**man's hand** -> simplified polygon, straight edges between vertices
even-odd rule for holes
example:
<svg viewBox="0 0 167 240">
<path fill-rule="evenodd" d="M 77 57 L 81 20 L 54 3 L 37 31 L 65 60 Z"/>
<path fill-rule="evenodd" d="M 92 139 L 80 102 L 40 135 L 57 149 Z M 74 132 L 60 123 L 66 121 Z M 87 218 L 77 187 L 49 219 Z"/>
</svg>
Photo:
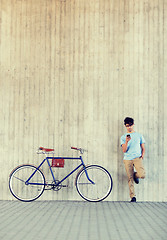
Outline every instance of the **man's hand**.
<svg viewBox="0 0 167 240">
<path fill-rule="evenodd" d="M 122 145 L 122 149 L 124 153 L 127 151 L 128 142 L 132 139 L 131 138 L 130 136 L 126 136 L 126 139 L 125 144 Z"/>
<path fill-rule="evenodd" d="M 126 142 L 128 143 L 131 139 L 130 135 L 127 135 L 126 138 Z"/>
</svg>

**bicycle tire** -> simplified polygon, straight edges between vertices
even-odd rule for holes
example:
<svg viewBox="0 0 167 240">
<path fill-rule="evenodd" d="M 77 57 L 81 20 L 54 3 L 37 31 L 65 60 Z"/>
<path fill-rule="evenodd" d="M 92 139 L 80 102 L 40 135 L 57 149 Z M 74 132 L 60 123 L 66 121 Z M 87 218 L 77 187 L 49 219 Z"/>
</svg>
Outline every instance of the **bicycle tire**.
<svg viewBox="0 0 167 240">
<path fill-rule="evenodd" d="M 28 202 L 33 201 L 40 197 L 43 193 L 45 188 L 45 179 L 44 175 L 40 169 L 37 169 L 37 167 L 33 165 L 23 165 L 16 167 L 11 173 L 9 179 L 9 187 L 10 191 L 15 198 L 19 200 L 24 202 Z M 35 185 L 27 184 L 25 183 L 35 170 L 37 170 L 33 177 L 30 179 L 30 183 L 37 183 L 41 185 Z"/>
<path fill-rule="evenodd" d="M 109 172 L 104 168 L 98 165 L 91 165 L 82 169 L 78 174 L 76 178 L 76 188 L 80 196 L 84 199 L 90 202 L 99 202 L 107 198 L 111 192 L 113 184 L 112 178 Z M 85 168 L 87 172 L 89 177 L 95 184 L 92 184 L 87 178 L 85 171 Z"/>
</svg>

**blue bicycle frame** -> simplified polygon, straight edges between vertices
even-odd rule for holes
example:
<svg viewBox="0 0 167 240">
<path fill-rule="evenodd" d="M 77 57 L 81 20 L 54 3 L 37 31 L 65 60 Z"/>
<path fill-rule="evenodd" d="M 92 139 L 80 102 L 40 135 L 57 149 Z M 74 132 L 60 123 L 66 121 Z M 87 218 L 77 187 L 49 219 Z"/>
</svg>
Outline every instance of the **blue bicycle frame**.
<svg viewBox="0 0 167 240">
<path fill-rule="evenodd" d="M 86 167 L 81 156 L 77 158 L 74 158 L 64 157 L 63 158 L 64 159 L 70 160 L 68 159 L 77 160 L 81 160 L 81 164 L 79 165 L 74 169 L 66 176 L 61 180 L 56 183 L 56 180 L 50 164 L 49 160 L 53 159 L 53 158 L 53 157 L 47 157 L 45 158 L 37 168 L 28 179 L 25 183 L 27 185 L 52 185 L 54 184 L 50 184 L 44 183 L 46 184 L 38 183 L 33 183 L 29 182 L 31 179 L 44 163 L 46 161 L 47 161 L 51 174 L 55 183 L 54 187 L 55 186 L 58 186 L 70 176 L 82 166 L 83 166 L 85 173 L 87 178 L 91 184 L 96 184 L 89 178 L 88 173 L 86 169 Z M 58 159 L 62 159 L 62 158 L 63 157 L 60 157 L 54 157 L 55 158 Z"/>
</svg>

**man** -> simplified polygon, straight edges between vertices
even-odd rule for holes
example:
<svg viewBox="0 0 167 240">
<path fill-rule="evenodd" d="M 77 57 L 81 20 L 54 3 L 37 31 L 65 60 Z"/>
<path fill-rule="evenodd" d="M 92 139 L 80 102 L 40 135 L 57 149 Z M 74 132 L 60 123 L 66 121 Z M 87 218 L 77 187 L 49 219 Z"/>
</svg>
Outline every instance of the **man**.
<svg viewBox="0 0 167 240">
<path fill-rule="evenodd" d="M 145 152 L 145 141 L 142 135 L 134 131 L 134 120 L 128 117 L 124 119 L 124 124 L 127 130 L 127 133 L 122 136 L 121 139 L 121 146 L 124 153 L 124 163 L 126 171 L 128 178 L 129 191 L 131 200 L 131 202 L 136 202 L 136 199 L 134 187 L 134 181 L 137 185 L 139 182 L 139 178 L 145 179 L 145 171 L 143 165 L 143 160 Z M 136 172 L 134 172 L 134 171 L 134 166 L 136 170 Z"/>
</svg>

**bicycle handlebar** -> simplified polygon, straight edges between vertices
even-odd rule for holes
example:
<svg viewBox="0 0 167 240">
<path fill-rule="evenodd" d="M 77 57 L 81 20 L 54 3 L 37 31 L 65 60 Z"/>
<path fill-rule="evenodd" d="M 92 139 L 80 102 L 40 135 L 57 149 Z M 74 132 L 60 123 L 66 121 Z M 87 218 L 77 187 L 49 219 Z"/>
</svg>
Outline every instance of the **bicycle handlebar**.
<svg viewBox="0 0 167 240">
<path fill-rule="evenodd" d="M 75 150 L 80 151 L 81 155 L 82 154 L 86 151 L 88 150 L 86 150 L 81 148 L 71 147 L 71 149 Z"/>
<path fill-rule="evenodd" d="M 80 150 L 80 149 L 75 147 L 71 147 L 71 149 L 76 150 Z"/>
</svg>

